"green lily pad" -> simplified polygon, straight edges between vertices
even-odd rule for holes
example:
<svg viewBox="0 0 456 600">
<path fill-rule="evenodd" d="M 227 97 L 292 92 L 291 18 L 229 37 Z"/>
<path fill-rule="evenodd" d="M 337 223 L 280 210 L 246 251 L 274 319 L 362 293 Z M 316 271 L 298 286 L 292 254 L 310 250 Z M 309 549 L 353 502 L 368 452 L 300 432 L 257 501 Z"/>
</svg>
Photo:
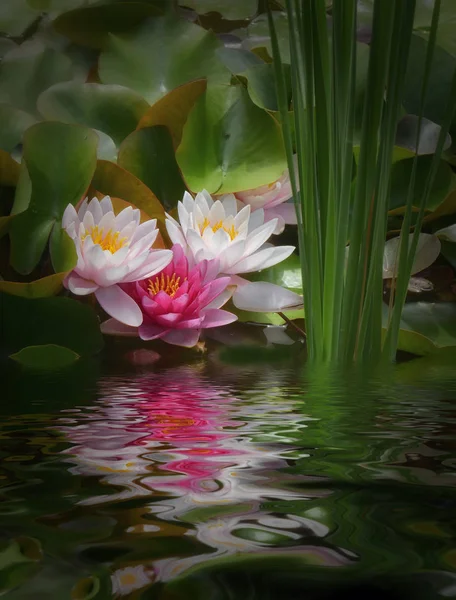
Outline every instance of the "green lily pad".
<svg viewBox="0 0 456 600">
<path fill-rule="evenodd" d="M 0 64 L 0 102 L 9 104 L 15 108 L 35 115 L 37 111 L 36 103 L 39 95 L 45 90 L 55 83 L 69 80 L 73 77 L 72 64 L 69 58 L 59 51 L 47 47 L 39 41 L 30 40 L 11 51 L 5 56 Z"/>
<path fill-rule="evenodd" d="M 263 60 L 254 53 L 248 50 L 241 48 L 234 48 L 225 46 L 217 49 L 217 54 L 223 63 L 229 70 L 232 74 L 237 75 L 243 73 L 247 70 L 256 66 L 265 64 Z"/>
<path fill-rule="evenodd" d="M 96 313 L 90 306 L 72 298 L 59 297 L 31 299 L 0 293 L 0 299 L 2 310 L 0 316 L 3 346 L 10 354 L 19 351 L 28 346 L 33 346 L 54 344 L 68 348 L 80 355 L 91 355 L 98 352 L 103 346 L 103 340 L 99 327 L 99 323 Z"/>
<path fill-rule="evenodd" d="M 207 83 L 205 79 L 200 79 L 179 86 L 168 93 L 151 106 L 141 119 L 138 125 L 138 129 L 159 125 L 163 125 L 167 127 L 171 134 L 174 148 L 177 148 L 182 138 L 182 131 L 190 111 L 194 105 L 198 97 L 205 91 Z"/>
<path fill-rule="evenodd" d="M 12 40 L 8 38 L 4 38 L 0 37 L 0 58 L 3 58 L 3 56 L 13 49 L 17 48 L 17 44 Z"/>
<path fill-rule="evenodd" d="M 143 211 L 151 218 L 155 218 L 163 223 L 165 219 L 164 209 L 155 194 L 139 179 L 133 174 L 127 171 L 118 165 L 108 161 L 98 160 L 97 167 L 92 182 L 92 187 L 104 194 L 127 201 Z"/>
<path fill-rule="evenodd" d="M 22 140 L 24 132 L 30 127 L 37 122 L 37 119 L 31 115 L 12 106 L 4 103 L 0 103 L 0 148 L 10 153 Z"/>
<path fill-rule="evenodd" d="M 417 302 L 415 303 L 406 303 L 403 310 L 402 316 L 401 327 L 425 336 L 434 343 L 437 347 L 456 346 L 456 303 L 445 302 L 439 303 L 433 303 Z"/>
<path fill-rule="evenodd" d="M 104 84 L 119 84 L 136 91 L 152 104 L 176 87 L 192 80 L 213 76 L 220 76 L 223 67 L 215 52 L 220 43 L 214 35 L 198 26 L 170 15 L 148 20 L 132 33 L 121 35 L 111 35 L 107 46 L 102 52 L 99 59 L 99 77 Z M 166 47 L 166 54 L 162 51 Z"/>
<path fill-rule="evenodd" d="M 38 123 L 28 130 L 24 139 L 24 157 L 31 183 L 31 194 L 28 206 L 14 219 L 10 229 L 11 249 L 11 264 L 15 270 L 22 274 L 29 274 L 35 267 L 39 261 L 54 225 L 57 229 L 51 240 L 51 256 L 53 264 L 68 267 L 68 251 L 72 252 L 69 258 L 74 257 L 74 251 L 60 232 L 63 213 L 68 204 L 77 204 L 86 193 L 96 167 L 96 153 L 98 141 L 96 133 L 84 127 L 53 122 Z"/>
<path fill-rule="evenodd" d="M 182 141 L 176 152 L 177 161 L 188 187 L 195 192 L 205 189 L 210 193 L 225 193 L 254 188 L 279 178 L 287 166 L 280 126 L 268 113 L 257 106 L 251 101 L 246 90 L 241 86 L 208 85 L 206 92 L 198 98 L 189 116 L 183 131 Z"/>
<path fill-rule="evenodd" d="M 10 355 L 10 358 L 28 368 L 42 370 L 57 370 L 68 366 L 72 364 L 80 358 L 78 354 L 67 348 L 53 344 L 45 345 L 31 346 L 24 348 L 17 353 Z"/>
<path fill-rule="evenodd" d="M 265 48 L 271 58 L 273 54 L 271 44 L 267 14 L 262 14 L 253 20 L 245 30 L 237 30 L 232 32 L 242 38 L 242 46 L 246 49 L 250 50 L 260 48 Z M 287 16 L 285 12 L 273 11 L 272 15 L 274 22 L 282 62 L 290 64 L 289 41 L 289 32 Z"/>
<path fill-rule="evenodd" d="M 456 58 L 437 46 L 434 53 L 432 66 L 428 83 L 428 92 L 424 107 L 423 116 L 438 124 L 441 124 L 446 108 L 451 87 L 451 83 L 456 63 Z M 403 103 L 408 113 L 419 114 L 420 106 L 420 94 L 424 72 L 427 42 L 417 35 L 413 35 L 410 49 L 409 60 L 404 87 L 404 98 Z M 455 114 L 449 131 L 453 138 L 456 133 L 456 115 Z"/>
<path fill-rule="evenodd" d="M 8 294 L 32 299 L 35 298 L 41 298 L 53 296 L 61 291 L 63 282 L 67 272 L 58 273 L 27 283 L 15 282 L 0 280 L 0 292 L 4 292 Z"/>
<path fill-rule="evenodd" d="M 175 157 L 171 136 L 166 127 L 160 126 L 138 129 L 126 138 L 119 149 L 118 164 L 136 176 L 150 188 L 166 210 L 172 210 L 182 198 L 186 188 L 181 176 Z"/>
<path fill-rule="evenodd" d="M 404 209 L 407 199 L 408 189 L 413 166 L 413 159 L 408 159 L 397 162 L 393 165 L 391 179 L 390 204 L 390 210 L 399 213 Z M 456 186 L 456 178 L 450 166 L 443 159 L 439 164 L 434 182 L 426 207 L 428 211 L 433 211 L 446 200 L 445 199 Z M 421 200 L 421 196 L 423 192 L 433 158 L 432 156 L 420 156 L 417 158 L 418 164 L 413 199 L 413 206 L 418 207 Z"/>
<path fill-rule="evenodd" d="M 11 36 L 19 36 L 36 20 L 39 15 L 39 13 L 30 6 L 26 0 L 3 0 L 0 4 L 0 32 L 5 33 Z"/>
<path fill-rule="evenodd" d="M 47 119 L 84 125 L 103 132 L 112 138 L 116 144 L 120 144 L 131 132 L 135 130 L 141 118 L 149 108 L 149 104 L 137 93 L 127 88 L 116 85 L 105 85 L 94 83 L 65 82 L 54 85 L 41 94 L 38 100 L 38 110 Z"/>
<path fill-rule="evenodd" d="M 226 20 L 240 20 L 252 18 L 256 13 L 258 9 L 258 0 L 231 0 L 228 2 L 225 0 L 180 0 L 179 5 L 192 9 L 199 14 L 206 14 L 212 12 L 219 12 Z"/>
<path fill-rule="evenodd" d="M 243 74 L 247 80 L 247 85 L 250 96 L 253 102 L 260 107 L 272 111 L 278 111 L 279 109 L 276 91 L 276 84 L 273 64 L 260 64 L 250 68 Z M 288 86 L 289 98 L 291 94 L 291 79 L 289 65 L 284 65 L 284 70 Z"/>
<path fill-rule="evenodd" d="M 102 48 L 108 43 L 110 34 L 121 34 L 129 31 L 137 27 L 150 17 L 162 14 L 156 6 L 143 2 L 117 2 L 75 9 L 64 13 L 55 19 L 54 24 L 55 30 L 77 44 L 94 48 Z"/>
</svg>

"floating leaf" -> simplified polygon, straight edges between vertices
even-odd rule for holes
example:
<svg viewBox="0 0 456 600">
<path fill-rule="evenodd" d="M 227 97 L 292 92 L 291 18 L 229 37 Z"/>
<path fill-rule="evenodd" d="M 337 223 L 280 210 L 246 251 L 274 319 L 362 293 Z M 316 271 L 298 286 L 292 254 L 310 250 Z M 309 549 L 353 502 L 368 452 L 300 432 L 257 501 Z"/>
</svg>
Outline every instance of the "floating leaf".
<svg viewBox="0 0 456 600">
<path fill-rule="evenodd" d="M 120 84 L 138 92 L 151 104 L 176 87 L 192 80 L 210 76 L 219 76 L 223 68 L 214 51 L 221 45 L 212 33 L 184 20 L 168 15 L 167 16 L 147 21 L 133 33 L 117 36 L 111 35 L 107 48 L 100 54 L 99 65 L 99 73 L 101 81 L 108 84 Z M 162 48 L 166 48 L 165 54 Z"/>
<path fill-rule="evenodd" d="M 162 222 L 165 220 L 164 209 L 155 195 L 145 184 L 131 173 L 117 165 L 108 161 L 98 160 L 97 167 L 92 182 L 92 187 L 105 195 L 108 195 L 125 200 L 148 214 L 150 218 L 155 218 Z"/>
<path fill-rule="evenodd" d="M 27 131 L 24 140 L 24 157 L 32 187 L 30 201 L 25 210 L 16 216 L 11 226 L 11 266 L 20 273 L 29 274 L 39 261 L 55 223 L 59 232 L 64 210 L 68 204 L 77 204 L 86 192 L 96 167 L 96 153 L 98 138 L 94 132 L 84 127 L 53 122 L 46 122 L 35 125 Z M 63 236 L 56 232 L 51 247 L 53 261 L 66 263 L 66 252 L 70 247 Z"/>
<path fill-rule="evenodd" d="M 446 109 L 447 102 L 450 95 L 453 74 L 456 66 L 456 58 L 437 46 L 434 53 L 427 89 L 432 92 L 427 94 L 423 112 L 423 116 L 440 125 Z M 408 113 L 419 114 L 420 110 L 420 95 L 426 60 L 427 42 L 414 34 L 410 49 L 408 67 L 404 87 L 404 105 Z M 450 129 L 452 137 L 456 132 L 456 114 Z"/>
<path fill-rule="evenodd" d="M 407 159 L 395 163 L 392 168 L 391 180 L 390 203 L 390 208 L 391 214 L 400 214 L 404 212 L 413 165 L 414 159 Z M 443 202 L 448 195 L 456 187 L 456 178 L 451 168 L 445 161 L 441 160 L 438 167 L 436 176 L 429 197 L 426 207 L 428 211 L 433 211 Z M 416 179 L 414 188 L 413 205 L 416 207 L 420 205 L 421 196 L 424 190 L 433 158 L 432 156 L 421 156 L 417 158 L 417 166 Z"/>
<path fill-rule="evenodd" d="M 265 63 L 262 59 L 252 52 L 241 48 L 234 48 L 225 46 L 217 49 L 217 54 L 224 65 L 228 68 L 231 73 L 236 75 L 244 72 L 249 69 L 259 65 L 264 65 Z"/>
<path fill-rule="evenodd" d="M 250 99 L 246 90 L 241 86 L 211 85 L 197 101 L 190 114 L 184 129 L 181 143 L 176 153 L 176 158 L 188 187 L 195 192 L 205 189 L 210 193 L 234 192 L 253 188 L 278 179 L 287 167 L 280 127 L 276 121 L 265 111 L 256 106 Z"/>
<path fill-rule="evenodd" d="M 435 262 L 440 253 L 441 247 L 440 239 L 435 235 L 421 233 L 419 237 L 414 261 L 411 274 L 417 273 L 425 269 Z M 396 276 L 398 271 L 396 263 L 398 260 L 400 244 L 400 237 L 396 237 L 387 241 L 385 245 L 383 260 L 383 278 L 392 278 Z M 410 234 L 409 239 L 410 244 L 414 234 Z"/>
<path fill-rule="evenodd" d="M 7 349 L 9 353 L 16 352 L 27 346 L 54 344 L 66 347 L 81 355 L 89 355 L 97 352 L 103 347 L 103 339 L 99 329 L 99 322 L 95 312 L 90 306 L 72 298 L 60 297 L 32 299 L 1 293 L 0 299 L 2 310 L 0 314 L 3 346 Z"/>
<path fill-rule="evenodd" d="M 173 209 L 182 198 L 186 189 L 175 158 L 170 132 L 164 127 L 160 126 L 138 129 L 126 138 L 119 149 L 118 164 L 136 176 L 150 188 L 161 203 L 168 210 Z"/>
<path fill-rule="evenodd" d="M 105 85 L 94 83 L 64 82 L 54 85 L 41 94 L 38 100 L 38 108 L 40 112 L 46 119 L 57 120 L 67 123 L 81 124 L 103 132 L 112 138 L 116 144 L 120 144 L 131 132 L 135 130 L 141 118 L 149 108 L 149 104 L 138 94 L 127 88 L 116 85 Z"/>
<path fill-rule="evenodd" d="M 72 364 L 80 358 L 78 354 L 67 348 L 58 345 L 50 344 L 46 345 L 31 346 L 24 348 L 17 353 L 10 355 L 10 358 L 28 368 L 43 370 L 57 370 L 68 366 Z"/>
<path fill-rule="evenodd" d="M 402 315 L 401 327 L 423 335 L 432 341 L 437 347 L 452 346 L 456 346 L 456 303 L 448 302 L 435 303 L 421 302 L 405 303 Z"/>
<path fill-rule="evenodd" d="M 5 33 L 11 36 L 19 36 L 36 20 L 39 15 L 28 3 L 27 0 L 3 0 L 0 4 L 0 32 Z"/>
<path fill-rule="evenodd" d="M 279 109 L 277 100 L 274 67 L 272 64 L 261 64 L 250 68 L 242 74 L 246 77 L 248 91 L 253 102 L 260 107 L 272 111 L 278 111 Z M 290 71 L 285 64 L 284 72 L 287 79 L 289 90 L 291 90 L 291 84 Z"/>
<path fill-rule="evenodd" d="M 418 131 L 419 119 L 416 115 L 406 115 L 399 121 L 396 134 L 395 145 L 401 148 L 409 151 L 405 157 L 414 156 L 416 149 L 416 139 Z M 421 122 L 419 132 L 418 151 L 418 155 L 434 154 L 437 148 L 438 139 L 442 128 L 428 119 L 423 118 Z M 443 149 L 446 150 L 451 146 L 451 137 L 447 134 Z"/>
<path fill-rule="evenodd" d="M 0 102 L 8 104 L 33 115 L 37 112 L 36 104 L 38 96 L 46 89 L 55 83 L 70 80 L 73 76 L 71 60 L 61 52 L 46 47 L 39 41 L 30 40 L 11 51 L 5 56 L 0 64 Z"/>
<path fill-rule="evenodd" d="M 254 281 L 263 281 L 278 285 L 291 290 L 297 293 L 302 293 L 303 286 L 302 281 L 301 266 L 299 257 L 295 254 L 293 254 L 280 263 L 271 267 L 262 270 L 248 276 L 249 280 Z"/>
<path fill-rule="evenodd" d="M 0 281 L 0 292 L 4 292 L 8 294 L 32 299 L 50 297 L 59 293 L 62 288 L 63 281 L 67 273 L 63 272 L 64 273 L 56 273 L 35 281 L 27 283 L 4 281 L 5 280 Z"/>
<path fill-rule="evenodd" d="M 267 14 L 262 14 L 253 20 L 245 30 L 237 30 L 232 33 L 241 35 L 243 39 L 242 44 L 244 48 L 250 50 L 260 48 L 266 48 L 269 57 L 272 57 L 272 51 Z M 283 12 L 273 11 L 272 13 L 282 61 L 288 64 L 290 63 L 289 38 L 289 31 L 287 15 Z"/>
<path fill-rule="evenodd" d="M 180 0 L 179 4 L 192 9 L 199 14 L 206 14 L 212 12 L 220 13 L 226 20 L 242 20 L 252 18 L 256 13 L 258 9 L 258 0 L 230 0 L 230 3 L 225 0 Z"/>
<path fill-rule="evenodd" d="M 31 115 L 14 107 L 0 102 L 0 148 L 10 153 L 18 144 L 22 142 L 22 138 L 25 131 L 30 127 L 37 122 L 37 119 Z"/>
<path fill-rule="evenodd" d="M 10 51 L 16 48 L 17 44 L 12 40 L 5 38 L 0 37 L 0 58 L 1 58 Z"/>
<path fill-rule="evenodd" d="M 54 22 L 54 27 L 58 33 L 67 37 L 74 43 L 95 48 L 103 48 L 108 42 L 110 34 L 120 34 L 135 28 L 150 17 L 161 13 L 156 6 L 142 2 L 118 2 L 109 4 L 80 8 L 61 14 Z"/>
<path fill-rule="evenodd" d="M 172 136 L 175 149 L 181 141 L 183 128 L 189 113 L 198 98 L 206 89 L 206 80 L 197 80 L 182 85 L 172 90 L 150 107 L 138 124 L 138 129 L 160 125 L 166 126 L 170 132 Z"/>
<path fill-rule="evenodd" d="M 10 186 L 14 187 L 17 183 L 19 177 L 20 165 L 12 158 L 10 154 L 4 150 L 0 150 L 0 185 Z"/>
</svg>

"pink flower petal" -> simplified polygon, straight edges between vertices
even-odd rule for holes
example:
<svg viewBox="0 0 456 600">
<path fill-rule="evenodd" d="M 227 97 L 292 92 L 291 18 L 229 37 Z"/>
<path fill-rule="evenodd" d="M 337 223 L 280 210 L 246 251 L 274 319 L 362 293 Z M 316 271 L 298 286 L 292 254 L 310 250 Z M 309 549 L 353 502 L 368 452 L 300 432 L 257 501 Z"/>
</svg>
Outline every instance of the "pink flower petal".
<svg viewBox="0 0 456 600">
<path fill-rule="evenodd" d="M 194 329 L 189 329 L 187 330 L 175 330 L 169 331 L 163 336 L 163 340 L 171 344 L 186 347 L 192 347 L 196 345 L 199 339 L 200 334 L 200 330 Z"/>
<path fill-rule="evenodd" d="M 233 296 L 233 303 L 237 308 L 251 312 L 279 312 L 284 310 L 299 309 L 303 307 L 303 303 L 302 296 L 277 285 L 266 282 L 253 282 L 237 288 Z"/>
<path fill-rule="evenodd" d="M 237 316 L 227 311 L 219 309 L 207 309 L 204 314 L 203 328 L 208 328 L 222 326 L 229 324 L 237 320 Z"/>
<path fill-rule="evenodd" d="M 154 323 L 149 322 L 145 322 L 139 327 L 138 331 L 140 338 L 146 341 L 148 340 L 157 339 L 162 337 L 166 334 L 168 330 Z"/>
<path fill-rule="evenodd" d="M 108 314 L 122 323 L 135 327 L 140 326 L 143 320 L 143 314 L 137 303 L 124 291 L 117 285 L 113 285 L 105 288 L 99 288 L 95 293 L 97 299 L 101 306 Z"/>
</svg>

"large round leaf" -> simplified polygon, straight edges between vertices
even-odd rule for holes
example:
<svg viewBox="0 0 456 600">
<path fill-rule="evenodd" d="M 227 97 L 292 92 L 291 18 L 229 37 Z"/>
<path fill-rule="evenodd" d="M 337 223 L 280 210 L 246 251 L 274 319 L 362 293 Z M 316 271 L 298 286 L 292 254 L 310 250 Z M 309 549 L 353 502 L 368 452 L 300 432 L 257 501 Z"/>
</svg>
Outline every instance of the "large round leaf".
<svg viewBox="0 0 456 600">
<path fill-rule="evenodd" d="M 414 159 L 406 159 L 395 163 L 392 168 L 391 181 L 390 202 L 389 206 L 390 210 L 399 213 L 403 212 L 407 199 L 408 190 L 411 177 Z M 426 207 L 427 211 L 433 211 L 443 202 L 448 195 L 456 187 L 456 179 L 450 166 L 442 160 L 439 164 L 436 175 Z M 424 190 L 433 158 L 432 156 L 421 156 L 417 158 L 418 163 L 413 198 L 413 206 L 418 207 Z"/>
<path fill-rule="evenodd" d="M 219 12 L 225 19 L 232 20 L 239 20 L 252 18 L 256 14 L 258 7 L 258 0 L 180 0 L 178 4 L 192 9 L 199 14 L 206 14 L 212 12 Z"/>
<path fill-rule="evenodd" d="M 72 65 L 70 59 L 60 52 L 46 47 L 40 42 L 31 40 L 26 42 L 6 55 L 0 64 L 0 102 L 12 105 L 16 109 L 20 109 L 31 114 L 37 113 L 36 102 L 40 93 L 55 83 L 70 80 L 73 76 Z"/>
<path fill-rule="evenodd" d="M 293 254 L 286 259 L 278 264 L 250 275 L 248 279 L 252 281 L 265 281 L 291 290 L 297 293 L 302 293 L 303 287 L 301 265 L 299 255 Z"/>
<path fill-rule="evenodd" d="M 111 137 L 119 145 L 136 127 L 139 121 L 149 107 L 148 103 L 138 94 L 127 88 L 116 85 L 104 85 L 93 83 L 65 82 L 53 86 L 41 94 L 38 100 L 38 110 L 47 119 L 80 124 L 102 131 Z"/>
<path fill-rule="evenodd" d="M 411 275 L 415 274 L 422 271 L 434 263 L 440 253 L 441 245 L 439 238 L 435 235 L 421 233 L 419 236 L 414 260 L 412 268 Z M 392 278 L 398 276 L 398 263 L 401 237 L 396 237 L 387 241 L 385 245 L 383 259 L 383 278 Z M 412 241 L 413 234 L 409 234 L 409 247 Z"/>
<path fill-rule="evenodd" d="M 177 147 L 181 140 L 183 127 L 188 117 L 189 113 L 197 99 L 206 89 L 206 80 L 202 79 L 187 83 L 172 90 L 151 106 L 143 116 L 138 125 L 138 129 L 160 125 L 166 126 L 170 132 L 172 137 L 174 147 Z"/>
<path fill-rule="evenodd" d="M 10 356 L 10 358 L 27 368 L 39 370 L 56 370 L 67 367 L 77 361 L 80 357 L 77 353 L 65 347 L 53 344 L 29 346 Z"/>
<path fill-rule="evenodd" d="M 456 63 L 456 58 L 437 46 L 435 50 L 427 88 L 428 92 L 426 98 L 423 115 L 436 123 L 441 124 L 446 108 L 451 87 L 451 83 Z M 426 59 L 427 41 L 413 34 L 411 45 L 408 65 L 404 88 L 404 104 L 407 111 L 414 114 L 419 114 L 420 106 L 420 97 Z M 456 115 L 454 115 L 450 133 L 453 137 L 456 133 Z"/>
<path fill-rule="evenodd" d="M 258 48 L 265 48 L 271 58 L 273 56 L 267 14 L 261 14 L 249 24 L 247 28 L 243 30 L 237 30 L 233 33 L 243 38 L 242 45 L 245 49 L 251 50 Z M 273 11 L 272 14 L 273 17 L 282 61 L 289 64 L 290 63 L 289 40 L 289 32 L 287 15 L 283 12 Z"/>
<path fill-rule="evenodd" d="M 171 90 L 182 84 L 192 80 L 210 76 L 218 76 L 223 68 L 215 53 L 220 44 L 213 34 L 192 23 L 168 15 L 163 17 L 148 20 L 134 32 L 120 36 L 111 35 L 107 48 L 101 53 L 99 61 L 99 74 L 102 82 L 123 85 L 136 91 L 152 104 Z"/>
<path fill-rule="evenodd" d="M 32 299 L 50 297 L 55 295 L 61 291 L 63 282 L 67 272 L 61 272 L 45 277 L 32 282 L 26 283 L 7 281 L 0 281 L 0 292 L 4 292 L 15 296 L 19 296 Z"/>
<path fill-rule="evenodd" d="M 119 2 L 111 4 L 102 4 L 98 6 L 84 7 L 67 12 L 59 16 L 54 22 L 54 26 L 57 32 L 67 37 L 74 43 L 95 48 L 102 48 L 108 41 L 110 34 L 118 34 L 126 32 L 136 27 L 150 17 L 161 13 L 154 6 L 145 2 Z"/>
<path fill-rule="evenodd" d="M 452 346 L 456 346 L 456 303 L 447 302 L 441 303 L 433 303 L 417 302 L 415 303 L 406 303 L 403 309 L 401 327 L 418 333 L 430 339 L 437 347 Z"/>
<path fill-rule="evenodd" d="M 279 109 L 276 91 L 276 85 L 274 68 L 274 64 L 262 64 L 251 67 L 242 74 L 246 77 L 249 94 L 254 103 L 260 107 L 272 111 L 278 111 Z M 288 86 L 289 94 L 291 89 L 291 83 L 290 72 L 288 65 L 284 64 L 284 72 Z"/>
<path fill-rule="evenodd" d="M 176 162 L 170 133 L 164 126 L 156 126 L 137 130 L 126 138 L 119 149 L 118 165 L 132 173 L 147 185 L 167 210 L 174 208 L 179 200 L 181 200 L 186 189 Z"/>
<path fill-rule="evenodd" d="M 395 145 L 409 152 L 405 157 L 413 156 L 416 152 L 416 145 L 417 135 L 419 132 L 418 141 L 418 155 L 435 154 L 441 130 L 440 126 L 425 118 L 419 124 L 419 118 L 415 115 L 406 115 L 399 121 L 396 134 Z M 444 145 L 443 150 L 447 150 L 451 145 L 451 137 L 447 134 Z"/>
<path fill-rule="evenodd" d="M 256 187 L 277 180 L 287 167 L 282 137 L 279 125 L 268 113 L 257 106 L 251 101 L 246 90 L 241 86 L 211 85 L 197 101 L 184 128 L 182 140 L 176 154 L 177 160 L 188 187 L 195 192 L 205 189 L 211 193 L 235 192 Z"/>
<path fill-rule="evenodd" d="M 12 106 L 4 103 L 0 103 L 0 148 L 10 153 L 20 142 L 21 144 L 24 132 L 31 126 L 36 123 L 36 119 L 31 115 Z"/>
<path fill-rule="evenodd" d="M 62 214 L 69 203 L 76 205 L 84 195 L 89 185 L 96 167 L 96 154 L 98 139 L 96 133 L 84 127 L 53 122 L 36 124 L 27 131 L 24 140 L 24 158 L 31 183 L 31 197 L 27 208 L 15 217 L 10 229 L 11 247 L 11 264 L 19 273 L 28 274 L 33 270 L 40 258 L 54 225 L 56 229 L 51 246 L 51 257 L 54 264 L 69 266 L 66 258 L 68 250 L 74 256 L 65 236 L 60 234 Z M 67 269 L 58 267 L 57 271 Z"/>
<path fill-rule="evenodd" d="M 19 36 L 36 20 L 39 15 L 39 13 L 30 6 L 26 0 L 2 0 L 0 3 L 0 32 L 13 36 Z"/>
<path fill-rule="evenodd" d="M 101 193 L 127 201 L 145 212 L 151 218 L 155 218 L 162 222 L 165 220 L 165 216 L 163 207 L 152 191 L 139 179 L 134 175 L 117 165 L 108 161 L 98 160 L 97 167 L 92 182 L 92 187 Z"/>
<path fill-rule="evenodd" d="M 98 318 L 90 306 L 73 299 L 61 297 L 33 299 L 27 299 L 2 293 L 0 299 L 2 310 L 0 314 L 3 345 L 9 353 L 18 351 L 25 347 L 32 345 L 55 344 L 66 347 L 81 355 L 97 353 L 103 347 L 103 341 L 99 328 Z"/>
</svg>

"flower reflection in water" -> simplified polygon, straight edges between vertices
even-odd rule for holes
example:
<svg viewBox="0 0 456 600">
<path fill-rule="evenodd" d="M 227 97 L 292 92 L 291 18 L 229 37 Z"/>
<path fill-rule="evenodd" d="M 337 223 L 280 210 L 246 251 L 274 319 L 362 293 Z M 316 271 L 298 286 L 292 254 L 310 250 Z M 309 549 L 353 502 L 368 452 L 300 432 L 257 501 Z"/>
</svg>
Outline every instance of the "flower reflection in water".
<svg viewBox="0 0 456 600">
<path fill-rule="evenodd" d="M 303 475 L 287 473 L 288 462 L 283 455 L 294 447 L 280 443 L 280 435 L 273 436 L 274 443 L 258 443 L 262 433 L 260 425 L 275 423 L 278 430 L 283 432 L 305 426 L 305 416 L 297 424 L 291 401 L 282 396 L 275 400 L 263 386 L 255 401 L 242 402 L 233 395 L 229 387 L 213 384 L 192 367 L 169 370 L 136 377 L 130 381 L 113 378 L 104 380 L 101 385 L 101 398 L 88 414 L 67 415 L 60 423 L 72 445 L 66 452 L 73 463 L 72 472 L 84 475 L 96 475 L 109 487 L 106 494 L 85 499 L 81 504 L 100 505 L 142 497 L 142 510 L 117 515 L 126 535 L 154 535 L 160 545 L 160 536 L 190 536 L 208 547 L 205 552 L 190 556 L 164 556 L 153 561 L 154 577 L 158 580 L 169 580 L 195 564 L 231 554 L 269 552 L 305 555 L 308 562 L 330 566 L 346 565 L 354 559 L 349 553 L 311 542 L 328 534 L 328 528 L 317 519 L 282 512 L 278 517 L 268 504 L 289 502 L 289 512 L 293 513 L 296 503 L 327 495 L 325 489 L 298 491 L 312 479 Z M 296 449 L 303 458 L 306 453 Z"/>
</svg>

